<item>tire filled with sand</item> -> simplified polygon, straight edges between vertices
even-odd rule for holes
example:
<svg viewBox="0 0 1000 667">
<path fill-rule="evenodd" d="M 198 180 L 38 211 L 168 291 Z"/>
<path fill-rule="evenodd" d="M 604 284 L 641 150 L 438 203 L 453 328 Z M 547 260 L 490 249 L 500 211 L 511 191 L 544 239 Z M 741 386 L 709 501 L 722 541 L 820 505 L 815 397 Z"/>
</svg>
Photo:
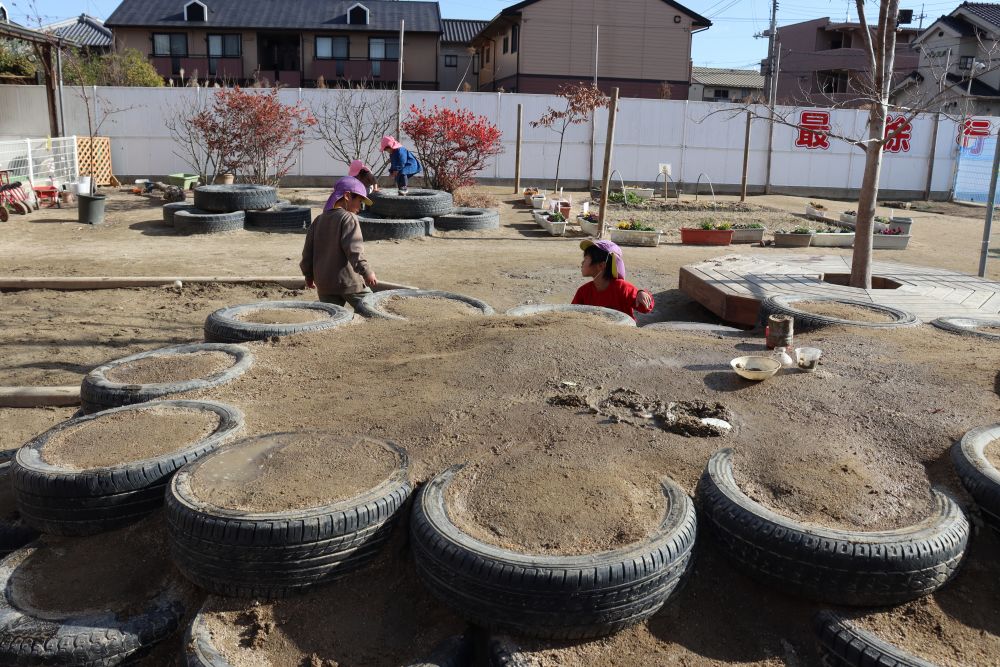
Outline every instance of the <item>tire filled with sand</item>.
<svg viewBox="0 0 1000 667">
<path fill-rule="evenodd" d="M 417 298 L 394 297 L 387 300 L 383 305 L 384 310 L 394 315 L 400 316 L 408 320 L 418 320 L 481 316 L 482 312 L 463 302 L 451 299 L 437 297 Z"/>
<path fill-rule="evenodd" d="M 881 311 L 877 310 L 830 300 L 807 301 L 803 300 L 793 303 L 796 309 L 812 314 L 856 322 L 877 323 L 885 323 L 892 322 L 893 318 Z"/>
<path fill-rule="evenodd" d="M 176 383 L 212 376 L 232 366 L 234 361 L 232 356 L 223 352 L 197 352 L 195 353 L 143 358 L 116 366 L 105 373 L 105 378 L 111 382 L 129 385 Z"/>
<path fill-rule="evenodd" d="M 325 312 L 313 309 L 275 308 L 264 308 L 259 310 L 254 310 L 237 315 L 236 319 L 244 322 L 256 324 L 299 324 L 330 319 Z"/>
</svg>

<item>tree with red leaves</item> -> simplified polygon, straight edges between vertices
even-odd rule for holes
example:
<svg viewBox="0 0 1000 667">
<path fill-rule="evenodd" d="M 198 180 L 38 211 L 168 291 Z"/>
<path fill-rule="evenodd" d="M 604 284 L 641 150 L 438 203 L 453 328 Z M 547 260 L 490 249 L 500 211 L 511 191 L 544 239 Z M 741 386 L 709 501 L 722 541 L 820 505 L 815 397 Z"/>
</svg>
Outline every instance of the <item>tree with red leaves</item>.
<svg viewBox="0 0 1000 667">
<path fill-rule="evenodd" d="M 489 159 L 502 153 L 501 131 L 484 116 L 478 116 L 466 109 L 441 108 L 435 105 L 429 109 L 412 105 L 407 119 L 401 125 L 402 130 L 410 137 L 423 166 L 425 175 L 432 188 L 453 192 L 457 189 L 474 183 L 474 175 L 484 169 Z"/>
<path fill-rule="evenodd" d="M 560 86 L 557 90 L 557 95 L 565 99 L 565 108 L 560 110 L 550 107 L 538 120 L 530 122 L 531 127 L 546 127 L 559 134 L 559 146 L 556 169 L 554 189 L 559 190 L 559 176 L 561 159 L 565 134 L 570 125 L 581 124 L 589 121 L 596 108 L 607 107 L 609 103 L 609 99 L 598 87 L 591 83 L 578 83 Z"/>
<path fill-rule="evenodd" d="M 217 156 L 217 171 L 228 172 L 249 183 L 277 186 L 281 178 L 290 171 L 294 156 L 304 145 L 307 128 L 316 124 L 316 120 L 306 108 L 300 105 L 287 105 L 280 102 L 277 88 L 266 93 L 250 92 L 237 88 L 216 91 L 213 103 L 195 114 L 190 123 L 208 154 Z"/>
</svg>

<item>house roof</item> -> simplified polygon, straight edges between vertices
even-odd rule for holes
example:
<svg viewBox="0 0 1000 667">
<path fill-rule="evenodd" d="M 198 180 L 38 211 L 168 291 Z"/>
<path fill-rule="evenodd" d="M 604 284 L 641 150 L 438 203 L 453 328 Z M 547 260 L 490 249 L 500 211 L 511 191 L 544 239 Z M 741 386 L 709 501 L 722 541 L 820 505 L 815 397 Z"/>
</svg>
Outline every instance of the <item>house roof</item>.
<svg viewBox="0 0 1000 667">
<path fill-rule="evenodd" d="M 1000 4 L 994 3 L 980 3 L 964 2 L 951 13 L 951 17 L 961 12 L 966 12 L 994 26 L 1000 28 Z"/>
<path fill-rule="evenodd" d="M 962 36 L 971 36 L 975 34 L 975 31 L 973 26 L 962 18 L 954 16 L 941 16 L 935 23 L 940 22 L 957 33 Z"/>
<path fill-rule="evenodd" d="M 700 67 L 692 67 L 692 82 L 708 86 L 734 88 L 763 89 L 765 77 L 755 70 L 747 70 Z"/>
<path fill-rule="evenodd" d="M 984 83 L 979 79 L 972 79 L 971 94 L 977 97 L 1000 97 L 1000 91 Z M 961 84 L 955 87 L 963 93 L 967 91 L 968 78 L 952 73 L 947 73 L 946 77 L 949 82 Z"/>
<path fill-rule="evenodd" d="M 82 13 L 79 17 L 41 27 L 41 31 L 54 34 L 65 39 L 71 40 L 82 46 L 89 47 L 111 47 L 113 40 L 111 30 L 105 27 L 103 23 L 98 19 Z"/>
<path fill-rule="evenodd" d="M 232 29 L 397 31 L 403 19 L 408 32 L 441 32 L 441 20 L 438 2 L 408 0 L 201 0 L 208 8 L 208 19 L 206 23 L 184 21 L 184 8 L 190 0 L 124 0 L 104 23 L 109 27 L 180 27 L 203 26 Z M 366 25 L 351 25 L 347 23 L 347 10 L 357 4 L 363 4 L 369 11 L 370 23 Z"/>
<path fill-rule="evenodd" d="M 485 20 L 442 19 L 442 29 L 443 33 L 442 38 L 442 43 L 458 43 L 467 44 L 490 22 Z"/>
</svg>

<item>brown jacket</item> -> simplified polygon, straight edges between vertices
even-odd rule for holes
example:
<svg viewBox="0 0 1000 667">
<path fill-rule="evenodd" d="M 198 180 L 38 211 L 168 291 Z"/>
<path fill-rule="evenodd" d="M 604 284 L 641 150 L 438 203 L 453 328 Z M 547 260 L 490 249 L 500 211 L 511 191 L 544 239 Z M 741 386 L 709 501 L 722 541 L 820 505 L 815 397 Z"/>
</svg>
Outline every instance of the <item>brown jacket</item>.
<svg viewBox="0 0 1000 667">
<path fill-rule="evenodd" d="M 371 270 L 364 255 L 363 240 L 358 217 L 343 209 L 333 209 L 318 216 L 308 230 L 299 267 L 306 279 L 315 281 L 318 294 L 323 295 L 341 295 L 362 292 L 365 288 L 363 277 Z"/>
</svg>

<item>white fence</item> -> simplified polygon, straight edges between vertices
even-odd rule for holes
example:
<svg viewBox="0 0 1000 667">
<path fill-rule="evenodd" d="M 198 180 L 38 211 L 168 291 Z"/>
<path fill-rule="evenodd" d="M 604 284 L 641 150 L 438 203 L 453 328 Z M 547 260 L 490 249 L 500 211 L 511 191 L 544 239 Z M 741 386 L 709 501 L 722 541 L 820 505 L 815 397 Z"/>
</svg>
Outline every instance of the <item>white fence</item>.
<svg viewBox="0 0 1000 667">
<path fill-rule="evenodd" d="M 33 185 L 59 185 L 76 181 L 78 176 L 77 144 L 75 137 L 61 138 L 29 139 L 0 141 L 0 171 L 7 171 L 11 181 L 29 182 Z"/>
<path fill-rule="evenodd" d="M 672 180 L 684 183 L 688 193 L 701 175 L 717 187 L 739 185 L 742 172 L 745 118 L 738 108 L 724 103 L 625 99 L 620 102 L 613 166 L 626 182 L 651 182 L 657 178 L 659 163 L 671 164 Z M 103 88 L 98 90 L 100 132 L 111 137 L 114 173 L 126 176 L 157 176 L 191 169 L 176 153 L 163 121 L 183 96 L 212 95 L 213 89 L 167 88 Z M 562 107 L 556 96 L 497 93 L 447 93 L 407 91 L 404 106 L 425 104 L 467 108 L 500 126 L 506 151 L 480 177 L 512 180 L 514 173 L 517 105 L 524 106 L 524 140 L 522 158 L 522 181 L 526 184 L 543 184 L 554 177 L 559 136 L 550 130 L 529 125 L 551 106 Z M 828 146 L 809 146 L 793 127 L 777 125 L 774 134 L 770 184 L 778 191 L 801 191 L 834 196 L 859 189 L 864 167 L 864 153 L 846 142 L 830 139 Z M 885 155 L 880 186 L 885 194 L 948 193 L 953 187 L 957 155 L 957 124 L 950 119 L 927 116 L 915 119 L 904 147 Z M 0 86 L 0 139 L 47 135 L 48 131 L 44 92 L 40 87 Z M 566 134 L 561 165 L 561 178 L 577 182 L 600 177 L 608 112 L 602 109 L 596 116 L 596 145 L 592 152 L 590 124 L 571 126 Z M 290 175 L 308 177 L 331 177 L 345 173 L 347 166 L 331 160 L 320 141 L 314 138 L 304 147 Z M 752 191 L 762 188 L 767 178 L 767 121 L 755 120 L 752 125 L 748 182 Z M 867 111 L 827 110 L 832 133 L 863 138 L 866 133 Z M 68 87 L 64 93 L 68 134 L 87 134 L 86 116 L 79 94 Z M 279 92 L 283 102 L 316 105 L 335 98 L 337 90 L 286 89 Z M 784 109 L 796 121 L 804 110 Z M 367 95 L 395 95 L 391 92 L 371 91 Z M 127 109 L 107 116 L 106 109 Z"/>
</svg>

